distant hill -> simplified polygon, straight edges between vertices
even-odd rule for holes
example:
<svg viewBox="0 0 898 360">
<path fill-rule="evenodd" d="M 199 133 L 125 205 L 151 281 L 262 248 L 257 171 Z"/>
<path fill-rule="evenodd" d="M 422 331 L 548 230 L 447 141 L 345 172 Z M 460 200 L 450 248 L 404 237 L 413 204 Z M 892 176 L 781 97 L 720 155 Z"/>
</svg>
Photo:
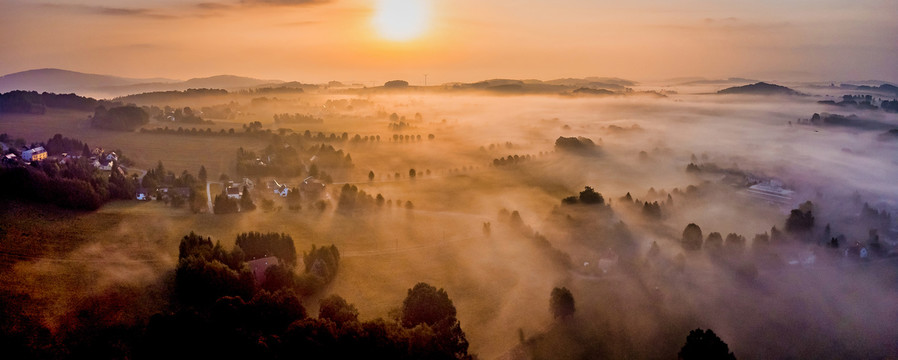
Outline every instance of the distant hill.
<svg viewBox="0 0 898 360">
<path fill-rule="evenodd" d="M 71 93 L 86 89 L 95 89 L 131 85 L 141 83 L 171 81 L 166 79 L 138 79 L 104 75 L 83 73 L 59 69 L 48 68 L 31 70 L 0 76 L 0 92 L 8 92 L 14 90 L 30 90 L 42 92 Z"/>
<path fill-rule="evenodd" d="M 846 84 L 844 83 L 839 85 L 841 89 L 854 90 L 868 91 L 884 93 L 898 95 L 898 87 L 888 83 L 883 83 L 879 86 L 871 85 L 864 85 Z"/>
<path fill-rule="evenodd" d="M 678 85 L 720 85 L 742 83 L 752 83 L 758 81 L 749 79 L 732 77 L 725 79 L 672 79 L 672 81 Z M 685 81 L 678 81 L 680 80 L 687 80 Z"/>
<path fill-rule="evenodd" d="M 229 75 L 220 75 L 204 78 L 195 78 L 176 84 L 176 85 L 188 88 L 206 88 L 229 89 L 234 89 L 254 87 L 262 85 L 270 85 L 282 83 L 284 81 L 276 80 L 265 80 Z"/>
<path fill-rule="evenodd" d="M 30 90 L 44 92 L 84 94 L 97 97 L 114 97 L 140 93 L 166 91 L 180 91 L 191 89 L 205 88 L 235 90 L 257 87 L 265 85 L 272 86 L 284 83 L 279 80 L 267 80 L 229 75 L 223 75 L 201 78 L 195 78 L 183 81 L 159 78 L 141 79 L 120 77 L 108 75 L 90 74 L 58 69 L 36 69 L 0 76 L 0 92 L 6 92 L 14 90 Z"/>
<path fill-rule="evenodd" d="M 727 88 L 716 92 L 719 94 L 738 94 L 761 95 L 804 95 L 796 91 L 787 87 L 763 82 L 758 82 L 758 83 L 747 85 Z"/>
</svg>

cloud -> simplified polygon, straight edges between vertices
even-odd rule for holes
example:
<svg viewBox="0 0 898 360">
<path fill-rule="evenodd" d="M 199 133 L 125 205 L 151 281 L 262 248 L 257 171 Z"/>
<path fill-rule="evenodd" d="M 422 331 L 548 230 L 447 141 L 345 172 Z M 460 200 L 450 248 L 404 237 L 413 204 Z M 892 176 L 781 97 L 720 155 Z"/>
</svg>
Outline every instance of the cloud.
<svg viewBox="0 0 898 360">
<path fill-rule="evenodd" d="M 224 10 L 232 8 L 232 6 L 228 4 L 219 3 L 211 2 L 203 2 L 205 3 L 200 3 L 196 4 L 196 7 L 201 9 L 204 10 Z"/>
<path fill-rule="evenodd" d="M 242 0 L 241 3 L 249 5 L 266 5 L 289 6 L 296 6 L 315 5 L 329 3 L 334 0 Z"/>
<path fill-rule="evenodd" d="M 144 8 L 126 8 L 102 6 L 98 6 L 71 4 L 65 4 L 45 3 L 40 5 L 47 8 L 58 9 L 68 11 L 73 11 L 92 14 L 108 16 L 145 18 L 156 19 L 172 19 L 177 17 L 175 16 L 156 12 L 155 10 Z"/>
</svg>

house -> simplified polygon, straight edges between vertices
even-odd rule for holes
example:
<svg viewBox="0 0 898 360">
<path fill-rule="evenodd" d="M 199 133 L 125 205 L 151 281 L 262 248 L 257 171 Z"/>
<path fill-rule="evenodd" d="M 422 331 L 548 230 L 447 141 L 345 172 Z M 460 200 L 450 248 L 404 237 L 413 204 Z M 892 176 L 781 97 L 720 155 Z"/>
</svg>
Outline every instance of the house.
<svg viewBox="0 0 898 360">
<path fill-rule="evenodd" d="M 150 200 L 149 190 L 146 188 L 142 188 L 142 187 L 137 189 L 136 194 L 136 200 L 142 201 L 146 201 Z"/>
<path fill-rule="evenodd" d="M 248 178 L 244 177 L 243 179 L 243 183 L 247 188 L 251 190 L 255 188 L 254 187 L 255 185 L 253 181 Z"/>
<path fill-rule="evenodd" d="M 47 158 L 48 154 L 44 148 L 39 146 L 35 148 L 23 151 L 22 153 L 22 157 L 24 161 L 40 161 Z"/>
<path fill-rule="evenodd" d="M 117 161 L 118 159 L 118 157 L 116 153 L 115 152 L 111 152 L 106 156 L 106 160 L 111 161 Z"/>
<path fill-rule="evenodd" d="M 240 199 L 242 196 L 242 191 L 240 187 L 238 186 L 232 186 L 228 188 L 227 189 L 227 197 L 230 199 Z"/>
<path fill-rule="evenodd" d="M 311 176 L 309 176 L 303 180 L 303 181 L 300 185 L 300 191 L 308 196 L 312 197 L 320 195 L 324 190 L 326 186 L 325 184 Z"/>
<path fill-rule="evenodd" d="M 747 192 L 750 196 L 764 200 L 771 203 L 775 203 L 785 205 L 790 205 L 792 202 L 792 197 L 794 191 L 784 188 L 781 182 L 774 180 L 763 182 L 750 186 L 747 190 Z"/>
<path fill-rule="evenodd" d="M 287 196 L 289 192 L 289 188 L 287 185 L 283 184 L 280 184 L 282 185 L 278 188 L 274 190 L 274 193 L 282 197 L 286 197 Z"/>
<path fill-rule="evenodd" d="M 111 171 L 113 166 L 113 161 L 103 159 L 101 160 L 95 160 L 94 163 L 96 168 L 103 171 Z"/>
<path fill-rule="evenodd" d="M 17 158 L 15 154 L 10 153 L 10 154 L 5 155 L 2 160 L 3 160 L 3 163 L 6 164 L 12 165 L 17 163 Z"/>
<path fill-rule="evenodd" d="M 856 242 L 854 245 L 845 249 L 843 254 L 846 258 L 855 259 L 867 259 L 869 254 L 868 249 L 860 244 L 860 242 Z"/>
<path fill-rule="evenodd" d="M 257 284 L 263 284 L 266 278 L 265 273 L 268 268 L 279 264 L 278 258 L 272 256 L 262 258 L 253 260 L 247 262 L 247 264 L 252 273 Z"/>
</svg>

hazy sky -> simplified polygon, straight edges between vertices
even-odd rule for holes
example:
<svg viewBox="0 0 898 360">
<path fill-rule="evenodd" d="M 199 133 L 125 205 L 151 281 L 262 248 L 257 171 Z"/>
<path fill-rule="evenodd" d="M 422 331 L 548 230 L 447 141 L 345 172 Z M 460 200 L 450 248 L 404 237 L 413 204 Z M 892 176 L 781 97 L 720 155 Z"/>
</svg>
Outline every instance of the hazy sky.
<svg viewBox="0 0 898 360">
<path fill-rule="evenodd" d="M 331 80 L 373 82 L 399 78 L 420 84 L 426 72 L 430 83 L 477 80 L 496 77 L 549 79 L 562 77 L 613 76 L 639 80 L 656 80 L 677 77 L 750 77 L 768 80 L 898 80 L 898 20 L 898 0 L 682 0 L 632 0 L 628 1 L 582 0 L 222 0 L 194 1 L 162 0 L 0 0 L 0 74 L 48 67 L 132 77 L 162 77 L 183 79 L 223 74 L 312 82 Z M 407 14 L 426 26 L 423 34 L 406 41 L 389 41 L 373 19 L 379 9 L 398 1 L 426 2 L 427 15 Z"/>
</svg>

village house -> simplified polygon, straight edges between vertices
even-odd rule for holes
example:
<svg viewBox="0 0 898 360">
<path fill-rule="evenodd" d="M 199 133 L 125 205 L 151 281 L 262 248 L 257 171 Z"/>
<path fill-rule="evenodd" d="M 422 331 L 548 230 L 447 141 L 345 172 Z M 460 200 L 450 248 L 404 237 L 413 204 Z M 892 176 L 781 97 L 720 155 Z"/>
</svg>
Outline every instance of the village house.
<svg viewBox="0 0 898 360">
<path fill-rule="evenodd" d="M 867 259 L 869 254 L 867 247 L 860 244 L 861 243 L 856 241 L 854 245 L 845 249 L 843 254 L 846 258 L 855 259 Z"/>
<path fill-rule="evenodd" d="M 3 158 L 3 163 L 5 164 L 12 165 L 17 163 L 17 158 L 15 154 L 10 153 L 10 154 L 5 155 Z"/>
<path fill-rule="evenodd" d="M 322 193 L 326 186 L 325 184 L 311 176 L 305 178 L 301 184 L 300 187 L 301 192 L 310 196 L 316 196 Z"/>
<path fill-rule="evenodd" d="M 227 197 L 230 199 L 237 199 L 237 200 L 241 199 L 242 195 L 242 191 L 240 187 L 238 186 L 232 186 L 227 188 L 226 193 L 227 191 Z"/>
<path fill-rule="evenodd" d="M 46 159 L 48 155 L 45 149 L 39 146 L 35 148 L 23 151 L 22 156 L 23 160 L 27 162 L 36 161 L 40 161 Z"/>
</svg>

